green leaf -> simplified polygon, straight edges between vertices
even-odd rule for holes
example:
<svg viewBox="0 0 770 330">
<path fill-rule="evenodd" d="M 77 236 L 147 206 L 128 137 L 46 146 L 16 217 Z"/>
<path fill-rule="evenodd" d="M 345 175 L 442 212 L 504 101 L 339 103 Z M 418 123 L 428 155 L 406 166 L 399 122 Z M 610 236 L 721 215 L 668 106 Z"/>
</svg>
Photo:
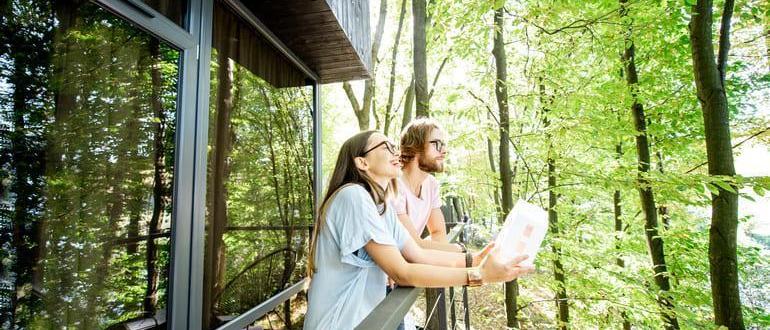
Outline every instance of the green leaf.
<svg viewBox="0 0 770 330">
<path fill-rule="evenodd" d="M 710 183 L 704 183 L 705 187 L 714 195 L 719 195 L 719 189 L 714 185 Z"/>
<path fill-rule="evenodd" d="M 736 193 L 736 190 L 732 186 L 725 182 L 720 180 L 716 180 L 712 182 L 721 188 L 728 191 L 732 193 Z"/>
<path fill-rule="evenodd" d="M 763 197 L 764 195 L 765 190 L 760 186 L 759 185 L 755 185 L 751 188 L 753 188 L 753 190 L 758 196 Z"/>
</svg>

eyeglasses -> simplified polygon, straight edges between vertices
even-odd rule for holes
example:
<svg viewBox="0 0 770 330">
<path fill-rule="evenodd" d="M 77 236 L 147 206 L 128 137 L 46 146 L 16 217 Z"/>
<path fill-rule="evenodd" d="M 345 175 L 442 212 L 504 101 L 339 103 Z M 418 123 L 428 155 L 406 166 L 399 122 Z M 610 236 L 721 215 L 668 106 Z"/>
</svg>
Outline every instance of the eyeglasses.
<svg viewBox="0 0 770 330">
<path fill-rule="evenodd" d="M 446 146 L 446 143 L 442 140 L 437 139 L 435 140 L 430 140 L 429 143 L 433 144 L 435 147 L 436 151 L 441 152 L 443 152 Z"/>
<path fill-rule="evenodd" d="M 399 151 L 399 147 L 387 140 L 386 140 L 382 142 L 365 151 L 361 154 L 361 157 L 365 156 L 368 153 L 374 150 L 383 145 L 385 145 L 387 150 L 393 155 L 396 155 Z"/>
</svg>

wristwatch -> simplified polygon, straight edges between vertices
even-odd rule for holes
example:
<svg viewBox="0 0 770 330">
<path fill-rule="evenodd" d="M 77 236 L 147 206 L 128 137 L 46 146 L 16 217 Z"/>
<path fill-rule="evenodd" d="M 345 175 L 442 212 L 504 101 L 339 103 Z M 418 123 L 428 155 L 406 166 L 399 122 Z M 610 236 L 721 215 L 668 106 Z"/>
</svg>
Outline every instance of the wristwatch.
<svg viewBox="0 0 770 330">
<path fill-rule="evenodd" d="M 467 286 L 471 287 L 475 287 L 483 285 L 482 276 L 479 268 L 467 268 L 466 273 L 467 271 L 467 279 L 468 281 Z"/>
</svg>

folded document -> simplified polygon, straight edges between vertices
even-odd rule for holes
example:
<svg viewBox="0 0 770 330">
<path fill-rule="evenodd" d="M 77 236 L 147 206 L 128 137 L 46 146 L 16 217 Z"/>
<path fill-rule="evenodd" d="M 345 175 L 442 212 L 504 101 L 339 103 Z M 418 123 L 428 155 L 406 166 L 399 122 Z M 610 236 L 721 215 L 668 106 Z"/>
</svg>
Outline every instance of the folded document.
<svg viewBox="0 0 770 330">
<path fill-rule="evenodd" d="M 504 259 L 511 259 L 520 255 L 528 255 L 527 259 L 519 264 L 523 266 L 532 266 L 548 228 L 548 221 L 546 211 L 539 207 L 521 200 L 519 200 L 511 211 L 507 216 L 503 226 L 495 240 L 496 249 L 500 249 L 501 255 Z"/>
</svg>

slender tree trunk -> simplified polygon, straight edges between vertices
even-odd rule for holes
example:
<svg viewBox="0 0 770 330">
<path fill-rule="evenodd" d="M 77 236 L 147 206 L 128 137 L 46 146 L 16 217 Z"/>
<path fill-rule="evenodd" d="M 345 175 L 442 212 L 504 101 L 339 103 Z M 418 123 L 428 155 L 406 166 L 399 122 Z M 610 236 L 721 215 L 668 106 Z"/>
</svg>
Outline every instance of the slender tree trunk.
<svg viewBox="0 0 770 330">
<path fill-rule="evenodd" d="M 414 84 L 414 78 L 412 78 L 410 84 L 407 88 L 406 92 L 404 109 L 403 114 L 401 128 L 402 129 L 412 120 L 414 97 L 415 88 Z"/>
<path fill-rule="evenodd" d="M 624 269 L 625 265 L 624 260 L 620 254 L 622 250 L 621 246 L 621 242 L 624 231 L 622 219 L 621 196 L 620 190 L 615 190 L 613 196 L 615 231 L 615 250 L 617 251 L 618 255 L 616 259 L 616 265 Z M 623 320 L 622 325 L 624 330 L 631 330 L 631 324 L 626 311 L 625 310 L 620 312 Z M 616 146 L 616 159 L 620 160 L 622 156 L 622 143 L 619 142 Z"/>
<path fill-rule="evenodd" d="M 393 104 L 395 87 L 397 57 L 399 46 L 406 10 L 406 0 L 402 0 L 400 13 L 399 16 L 399 21 L 392 51 L 391 60 L 391 71 L 388 92 L 388 97 L 385 109 L 384 120 L 384 125 L 383 132 L 388 135 L 392 121 Z"/>
<path fill-rule="evenodd" d="M 376 29 L 371 48 L 372 52 L 371 57 L 372 68 L 371 69 L 372 77 L 368 79 L 364 82 L 364 91 L 362 103 L 360 104 L 351 86 L 348 81 L 343 82 L 343 88 L 350 102 L 359 124 L 359 130 L 363 131 L 369 129 L 370 125 L 370 120 L 374 114 L 376 125 L 379 129 L 379 121 L 377 116 L 372 112 L 377 110 L 373 108 L 375 90 L 376 72 L 378 61 L 378 53 L 384 30 L 384 26 L 387 13 L 387 0 L 382 0 L 380 4 L 380 10 Z"/>
<path fill-rule="evenodd" d="M 678 320 L 674 312 L 674 304 L 669 294 L 670 285 L 665 257 L 664 242 L 658 231 L 657 209 L 651 184 L 647 177 L 650 171 L 650 153 L 646 127 L 646 118 L 642 104 L 637 100 L 638 90 L 638 78 L 635 63 L 635 48 L 630 24 L 625 32 L 625 49 L 623 55 L 623 61 L 626 79 L 633 101 L 631 110 L 636 132 L 636 143 L 638 162 L 638 169 L 637 182 L 639 189 L 641 206 L 645 219 L 645 233 L 650 254 L 655 282 L 659 290 L 657 300 L 661 310 L 661 316 L 667 329 L 679 329 Z M 627 0 L 620 0 L 621 7 L 620 12 L 621 17 L 628 17 Z"/>
<path fill-rule="evenodd" d="M 413 22 L 413 57 L 414 79 L 416 106 L 416 117 L 430 117 L 429 100 L 429 95 L 427 79 L 427 47 L 426 30 L 428 23 L 426 0 L 412 0 Z"/>
<path fill-rule="evenodd" d="M 496 212 L 499 224 L 502 224 L 504 220 L 504 215 L 502 215 L 502 211 L 500 193 L 500 187 L 495 184 L 495 188 L 493 194 L 494 194 L 493 198 L 495 203 L 496 208 Z M 490 168 L 493 173 L 498 173 L 495 165 L 494 148 L 494 144 L 491 138 L 487 138 L 487 143 L 488 157 Z"/>
<path fill-rule="evenodd" d="M 494 18 L 494 46 L 492 51 L 495 61 L 496 74 L 495 91 L 499 111 L 500 129 L 500 143 L 499 147 L 501 187 L 502 196 L 502 215 L 506 214 L 513 208 L 512 183 L 512 173 L 510 161 L 509 131 L 510 127 L 507 85 L 507 61 L 506 52 L 504 46 L 504 27 L 503 22 L 504 8 L 495 9 Z M 518 284 L 516 280 L 505 283 L 505 293 L 507 324 L 508 327 L 518 328 L 517 308 Z"/>
<path fill-rule="evenodd" d="M 208 231 L 206 239 L 204 279 L 204 296 L 203 305 L 204 321 L 203 327 L 207 329 L 215 325 L 216 306 L 223 289 L 224 246 L 223 237 L 227 223 L 227 196 L 226 181 L 229 170 L 228 159 L 231 147 L 231 114 L 233 110 L 234 97 L 233 93 L 234 63 L 228 56 L 233 53 L 234 42 L 230 42 L 225 49 L 218 49 L 218 59 L 219 67 L 217 73 L 217 99 L 214 134 L 214 147 L 210 154 L 210 164 L 209 191 L 208 195 L 209 207 Z M 223 29 L 222 33 L 227 33 L 234 27 L 230 26 Z"/>
<path fill-rule="evenodd" d="M 709 175 L 718 176 L 735 177 L 729 121 L 728 103 L 724 81 L 730 44 L 729 41 L 730 27 L 734 4 L 733 0 L 726 0 L 724 5 L 720 32 L 718 56 L 716 62 L 712 40 L 712 18 L 713 4 L 711 0 L 699 0 L 693 8 L 692 19 L 689 27 L 692 46 L 693 68 L 698 98 L 701 105 L 704 121 Z M 712 194 L 712 219 L 709 236 L 709 258 L 712 295 L 716 325 L 725 326 L 730 329 L 744 329 L 741 307 L 737 260 L 738 195 L 719 186 L 718 194 Z"/>
<path fill-rule="evenodd" d="M 549 201 L 548 208 L 548 214 L 549 230 L 551 234 L 552 241 L 551 245 L 554 256 L 553 264 L 554 268 L 554 277 L 557 283 L 556 302 L 556 306 L 558 311 L 559 329 L 567 330 L 569 322 L 569 309 L 565 275 L 563 265 L 561 261 L 561 247 L 559 242 L 560 232 L 558 221 L 558 215 L 556 210 L 558 198 L 557 194 L 554 190 L 557 184 L 555 155 L 552 135 L 548 132 L 546 138 L 548 145 L 547 168 Z M 544 127 L 547 132 L 550 125 L 549 111 L 545 106 L 545 86 L 540 83 L 540 100 L 543 107 L 543 121 Z"/>
<path fill-rule="evenodd" d="M 153 209 L 147 230 L 150 237 L 161 232 L 161 218 L 168 202 L 167 197 L 165 159 L 166 150 L 165 145 L 165 132 L 167 119 L 165 115 L 161 99 L 162 87 L 161 75 L 158 63 L 161 63 L 159 44 L 154 38 L 150 43 L 151 75 L 152 88 L 149 101 L 153 110 L 153 115 L 157 120 L 154 126 L 153 170 Z M 149 238 L 147 242 L 146 253 L 146 285 L 143 306 L 145 317 L 152 317 L 155 313 L 158 299 L 157 294 L 159 275 L 157 262 L 158 258 L 156 239 Z"/>
<path fill-rule="evenodd" d="M 670 227 L 670 217 L 668 208 L 664 203 L 659 203 L 658 208 L 658 213 L 663 223 L 663 228 L 667 231 Z M 656 152 L 657 164 L 657 168 L 660 173 L 664 175 L 664 169 L 662 153 L 659 151 Z"/>
<path fill-rule="evenodd" d="M 8 217 L 9 223 L 4 223 L 2 240 L 4 252 L 11 252 L 7 260 L 12 260 L 11 271 L 6 273 L 6 265 L 0 265 L 3 274 L 12 274 L 12 291 L 9 292 L 10 305 L 2 304 L 2 322 L 7 316 L 10 324 L 24 329 L 39 306 L 39 297 L 33 292 L 40 276 L 39 262 L 42 254 L 41 242 L 44 218 L 39 216 L 43 192 L 42 182 L 45 165 L 42 147 L 42 132 L 35 128 L 43 124 L 35 113 L 44 111 L 36 106 L 36 96 L 29 92 L 43 88 L 35 75 L 48 56 L 46 44 L 50 42 L 45 34 L 39 39 L 33 39 L 26 35 L 16 34 L 27 22 L 15 22 L 13 18 L 6 17 L 3 33 L 10 32 L 2 37 L 8 48 L 8 55 L 12 60 L 13 65 L 10 69 L 7 84 L 13 86 L 10 97 L 12 102 L 10 111 L 4 111 L 7 117 L 3 118 L 7 142 L 10 150 L 3 150 L 4 156 L 9 154 L 10 184 L 8 191 L 2 190 L 4 198 L 12 200 L 12 206 L 2 218 Z M 9 234 L 6 229 L 12 229 Z"/>
</svg>

